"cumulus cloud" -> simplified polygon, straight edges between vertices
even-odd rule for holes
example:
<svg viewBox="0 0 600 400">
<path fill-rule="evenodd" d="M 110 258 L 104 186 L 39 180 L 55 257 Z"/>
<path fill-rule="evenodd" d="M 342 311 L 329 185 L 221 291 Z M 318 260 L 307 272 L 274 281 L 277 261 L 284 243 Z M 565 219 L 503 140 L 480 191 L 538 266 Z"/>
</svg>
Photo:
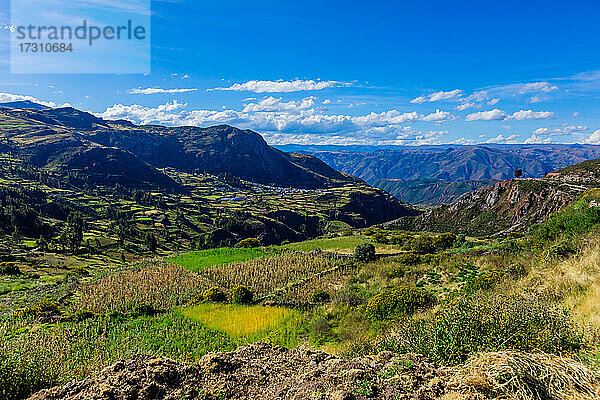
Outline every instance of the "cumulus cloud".
<svg viewBox="0 0 600 400">
<path fill-rule="evenodd" d="M 292 81 L 279 80 L 275 81 L 253 80 L 243 83 L 237 83 L 227 87 L 220 87 L 208 89 L 206 91 L 249 91 L 259 93 L 277 92 L 284 93 L 300 91 L 307 91 L 322 90 L 328 88 L 347 86 L 351 86 L 351 83 L 335 81 L 305 80 L 297 79 Z"/>
<path fill-rule="evenodd" d="M 485 121 L 494 120 L 503 120 L 507 118 L 507 114 L 503 111 L 498 109 L 494 109 L 489 111 L 484 111 L 472 113 L 467 115 L 465 121 L 470 121 L 487 120 Z"/>
<path fill-rule="evenodd" d="M 555 114 L 553 112 L 545 111 L 535 112 L 531 110 L 520 110 L 509 116 L 505 119 L 521 120 L 544 119 L 550 119 L 555 117 Z"/>
<path fill-rule="evenodd" d="M 515 134 L 513 134 L 507 137 L 505 137 L 501 134 L 499 134 L 499 135 L 484 142 L 485 143 L 494 144 L 511 143 L 515 143 L 515 142 L 519 137 L 519 135 Z"/>
<path fill-rule="evenodd" d="M 167 94 L 182 93 L 196 91 L 199 89 L 195 88 L 178 88 L 174 89 L 152 88 L 144 88 L 146 89 L 139 88 L 134 89 L 130 89 L 127 93 L 134 94 L 142 94 L 146 95 L 157 94 Z"/>
<path fill-rule="evenodd" d="M 533 133 L 533 135 L 542 136 L 548 136 L 567 135 L 584 132 L 588 130 L 588 127 L 583 125 L 565 125 L 560 127 L 550 128 L 544 127 L 536 129 Z"/>
<path fill-rule="evenodd" d="M 521 120 L 544 119 L 550 119 L 555 117 L 554 112 L 544 111 L 537 112 L 530 110 L 521 110 L 509 115 L 503 111 L 498 109 L 493 109 L 493 110 L 477 112 L 468 114 L 465 120 L 468 121 L 489 121 L 494 120 L 498 121 L 505 120 Z"/>
<path fill-rule="evenodd" d="M 455 118 L 452 114 L 439 110 L 426 116 L 415 112 L 402 112 L 395 110 L 353 116 L 340 114 L 336 115 L 323 114 L 323 108 L 318 106 L 316 97 L 308 97 L 295 101 L 284 101 L 280 98 L 270 97 L 246 104 L 242 110 L 186 110 L 187 104 L 175 100 L 155 107 L 148 107 L 136 104 L 132 105 L 115 104 L 97 115 L 106 119 L 126 119 L 138 124 L 161 124 L 173 126 L 191 125 L 196 126 L 206 126 L 220 124 L 231 124 L 238 127 L 257 130 L 269 138 L 273 138 L 280 134 L 290 135 L 298 138 L 307 135 L 334 137 L 339 136 L 347 138 L 343 143 L 350 143 L 352 139 L 364 143 L 386 143 L 390 140 L 407 144 L 429 144 L 438 143 L 446 131 L 424 131 L 416 130 L 406 124 L 420 121 L 433 122 L 441 122 Z"/>
<path fill-rule="evenodd" d="M 30 101 L 36 103 L 41 104 L 48 107 L 56 107 L 57 105 L 53 102 L 49 102 L 41 100 L 32 96 L 22 95 L 17 95 L 8 93 L 0 92 L 0 102 L 26 101 Z"/>
<path fill-rule="evenodd" d="M 600 129 L 594 132 L 586 139 L 585 143 L 590 144 L 600 145 Z"/>
<path fill-rule="evenodd" d="M 414 104 L 420 104 L 426 102 L 432 102 L 444 100 L 448 100 L 455 99 L 461 96 L 463 90 L 458 89 L 450 91 L 443 91 L 435 92 L 425 96 L 421 96 L 413 99 L 410 102 Z"/>
<path fill-rule="evenodd" d="M 547 144 L 552 143 L 552 138 L 548 137 L 542 137 L 535 134 L 532 134 L 532 136 L 528 138 L 523 142 L 526 144 Z"/>
<path fill-rule="evenodd" d="M 436 112 L 430 114 L 422 117 L 420 119 L 421 121 L 432 122 L 439 122 L 451 120 L 454 120 L 456 117 L 449 112 L 442 111 L 438 109 Z"/>
<path fill-rule="evenodd" d="M 470 108 L 475 106 L 475 103 L 470 102 L 466 102 L 466 103 L 461 104 L 456 107 L 457 110 L 462 111 Z"/>
<path fill-rule="evenodd" d="M 244 108 L 244 112 L 288 112 L 297 113 L 303 110 L 306 110 L 314 107 L 317 98 L 313 96 L 302 99 L 303 100 L 285 102 L 280 98 L 276 98 L 272 96 L 265 98 L 256 103 L 249 103 Z"/>
</svg>

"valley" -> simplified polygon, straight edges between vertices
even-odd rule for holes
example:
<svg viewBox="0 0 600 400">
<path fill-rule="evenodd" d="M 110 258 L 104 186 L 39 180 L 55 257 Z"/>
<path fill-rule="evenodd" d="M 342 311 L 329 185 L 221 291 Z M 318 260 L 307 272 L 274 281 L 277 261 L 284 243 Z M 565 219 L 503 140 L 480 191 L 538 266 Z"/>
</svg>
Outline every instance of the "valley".
<svg viewBox="0 0 600 400">
<path fill-rule="evenodd" d="M 6 400 L 88 398 L 114 399 L 129 398 L 251 399 L 257 396 L 338 399 L 402 398 L 489 399 L 525 395 L 522 399 L 537 400 L 537 390 L 553 391 L 555 400 L 600 396 L 598 332 L 600 311 L 597 286 L 600 215 L 600 161 L 584 161 L 536 178 L 469 180 L 448 185 L 444 179 L 402 180 L 396 187 L 420 205 L 409 205 L 358 178 L 336 171 L 313 156 L 274 150 L 256 133 L 225 126 L 206 128 L 139 126 L 120 121 L 108 121 L 71 109 L 2 109 L 0 172 L 0 394 Z M 440 197 L 452 204 L 434 207 Z"/>
</svg>

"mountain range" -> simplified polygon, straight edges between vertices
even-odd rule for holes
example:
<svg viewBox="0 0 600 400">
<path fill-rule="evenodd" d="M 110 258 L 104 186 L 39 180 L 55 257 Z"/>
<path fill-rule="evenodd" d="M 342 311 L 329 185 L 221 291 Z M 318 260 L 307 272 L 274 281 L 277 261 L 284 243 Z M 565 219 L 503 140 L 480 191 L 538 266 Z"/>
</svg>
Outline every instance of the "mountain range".
<svg viewBox="0 0 600 400">
<path fill-rule="evenodd" d="M 504 180 L 514 178 L 514 170 L 521 169 L 524 177 L 539 178 L 550 172 L 584 161 L 600 157 L 600 146 L 594 145 L 567 144 L 523 145 L 486 145 L 468 146 L 428 146 L 385 148 L 353 148 L 346 150 L 342 147 L 294 146 L 281 146 L 282 149 L 306 152 L 319 158 L 334 168 L 360 178 L 377 187 L 383 188 L 403 201 L 420 204 L 436 205 L 450 203 L 462 195 L 494 181 Z M 455 182 L 462 182 L 458 186 Z"/>
</svg>

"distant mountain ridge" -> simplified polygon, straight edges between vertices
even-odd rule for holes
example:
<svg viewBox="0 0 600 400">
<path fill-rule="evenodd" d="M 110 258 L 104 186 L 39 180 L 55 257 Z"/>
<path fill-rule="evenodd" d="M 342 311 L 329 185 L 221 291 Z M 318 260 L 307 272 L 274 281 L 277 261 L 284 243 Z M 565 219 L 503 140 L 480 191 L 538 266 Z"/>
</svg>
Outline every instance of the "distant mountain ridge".
<svg viewBox="0 0 600 400">
<path fill-rule="evenodd" d="M 2 130 L 0 136 L 6 146 L 37 166 L 72 167 L 78 164 L 73 158 L 88 160 L 87 171 L 94 176 L 101 176 L 106 166 L 110 165 L 113 171 L 128 174 L 124 165 L 136 165 L 136 170 L 142 179 L 157 181 L 163 186 L 170 181 L 157 169 L 172 168 L 189 172 L 197 171 L 215 174 L 227 173 L 254 182 L 286 186 L 317 188 L 345 182 L 360 182 L 355 178 L 337 171 L 313 156 L 290 154 L 270 147 L 258 133 L 225 125 L 204 128 L 192 127 L 137 126 L 126 121 L 108 121 L 70 107 L 38 110 L 30 109 L 0 109 L 0 116 L 6 125 Z M 125 182 L 135 182 L 134 176 L 122 176 Z M 121 168 L 115 162 L 115 158 L 121 160 Z M 168 187 L 177 188 L 173 181 Z M 112 158 L 113 162 L 107 162 L 107 157 Z"/>
<path fill-rule="evenodd" d="M 526 177 L 541 177 L 550 172 L 584 161 L 600 157 L 600 146 L 595 145 L 563 144 L 554 145 L 522 145 L 500 146 L 496 145 L 448 146 L 434 147 L 430 146 L 381 150 L 365 152 L 343 151 L 307 151 L 307 153 L 316 156 L 334 168 L 358 177 L 371 184 L 380 179 L 404 179 L 408 180 L 439 179 L 453 181 L 496 179 L 496 180 L 511 179 L 516 169 L 522 169 Z"/>
</svg>

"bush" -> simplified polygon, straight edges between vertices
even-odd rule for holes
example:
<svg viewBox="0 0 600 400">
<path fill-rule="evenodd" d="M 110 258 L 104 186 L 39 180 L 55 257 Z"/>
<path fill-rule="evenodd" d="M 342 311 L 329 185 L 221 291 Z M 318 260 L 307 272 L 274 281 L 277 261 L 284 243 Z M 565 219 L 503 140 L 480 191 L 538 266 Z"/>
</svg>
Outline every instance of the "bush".
<svg viewBox="0 0 600 400">
<path fill-rule="evenodd" d="M 136 306 L 134 310 L 131 314 L 136 317 L 143 316 L 153 316 L 160 313 L 161 311 L 154 306 L 155 305 L 143 303 Z"/>
<path fill-rule="evenodd" d="M 390 243 L 386 234 L 382 232 L 378 232 L 372 235 L 372 239 L 377 243 L 386 244 Z"/>
<path fill-rule="evenodd" d="M 434 253 L 435 249 L 433 238 L 425 235 L 421 235 L 412 239 L 410 243 L 410 247 L 412 251 L 418 254 L 425 254 Z"/>
<path fill-rule="evenodd" d="M 313 303 L 325 303 L 330 301 L 331 297 L 331 295 L 327 292 L 322 290 L 318 290 L 314 292 L 313 292 L 309 300 Z"/>
<path fill-rule="evenodd" d="M 253 293 L 252 289 L 246 286 L 241 285 L 234 288 L 231 292 L 231 299 L 232 303 L 237 304 L 249 305 L 253 303 L 254 291 Z"/>
<path fill-rule="evenodd" d="M 458 299 L 448 304 L 434 315 L 425 320 L 406 319 L 399 321 L 399 325 L 394 333 L 380 339 L 373 347 L 372 351 L 388 350 L 400 353 L 414 352 L 422 354 L 437 362 L 446 365 L 455 365 L 465 362 L 470 355 L 480 352 L 491 352 L 507 350 L 516 350 L 530 352 L 543 352 L 559 354 L 572 353 L 582 348 L 583 342 L 581 331 L 570 318 L 567 310 L 550 302 L 548 298 L 541 296 L 497 296 L 470 297 Z"/>
<path fill-rule="evenodd" d="M 427 290 L 414 287 L 400 286 L 382 292 L 373 297 L 367 305 L 365 311 L 368 318 L 381 321 L 389 319 L 396 315 L 409 314 L 414 313 L 417 309 L 427 307 L 433 305 L 436 301 L 435 296 Z"/>
<path fill-rule="evenodd" d="M 420 263 L 421 259 L 419 255 L 411 252 L 407 252 L 409 253 L 403 253 L 396 257 L 396 261 L 400 263 L 402 265 L 415 265 Z"/>
<path fill-rule="evenodd" d="M 463 292 L 468 295 L 472 294 L 481 290 L 488 290 L 494 286 L 501 281 L 504 275 L 502 271 L 493 270 L 485 272 L 479 276 L 473 278 L 466 281 L 465 285 L 461 288 Z"/>
<path fill-rule="evenodd" d="M 48 299 L 44 299 L 33 305 L 20 309 L 14 311 L 13 317 L 18 319 L 25 318 L 36 318 L 45 315 L 54 316 L 58 316 L 62 315 L 62 311 L 58 303 L 54 300 Z"/>
<path fill-rule="evenodd" d="M 452 233 L 444 233 L 439 235 L 433 239 L 433 244 L 435 248 L 442 251 L 453 247 L 457 239 L 456 235 Z"/>
<path fill-rule="evenodd" d="M 211 287 L 203 292 L 203 295 L 204 301 L 211 302 L 226 302 L 227 300 L 227 294 L 224 290 L 219 287 Z"/>
<path fill-rule="evenodd" d="M 397 235 L 392 235 L 389 240 L 389 243 L 395 245 L 403 245 L 410 242 L 412 240 L 413 236 L 411 235 L 402 233 Z"/>
<path fill-rule="evenodd" d="M 255 238 L 246 238 L 237 243 L 235 247 L 246 248 L 256 248 L 261 246 L 261 243 L 259 239 Z"/>
<path fill-rule="evenodd" d="M 354 258 L 359 261 L 368 262 L 375 260 L 376 257 L 375 252 L 375 246 L 369 243 L 362 243 L 357 245 L 354 251 Z"/>
<path fill-rule="evenodd" d="M 0 263 L 0 275 L 19 275 L 22 273 L 21 272 L 18 266 L 13 262 L 4 262 Z"/>
</svg>

